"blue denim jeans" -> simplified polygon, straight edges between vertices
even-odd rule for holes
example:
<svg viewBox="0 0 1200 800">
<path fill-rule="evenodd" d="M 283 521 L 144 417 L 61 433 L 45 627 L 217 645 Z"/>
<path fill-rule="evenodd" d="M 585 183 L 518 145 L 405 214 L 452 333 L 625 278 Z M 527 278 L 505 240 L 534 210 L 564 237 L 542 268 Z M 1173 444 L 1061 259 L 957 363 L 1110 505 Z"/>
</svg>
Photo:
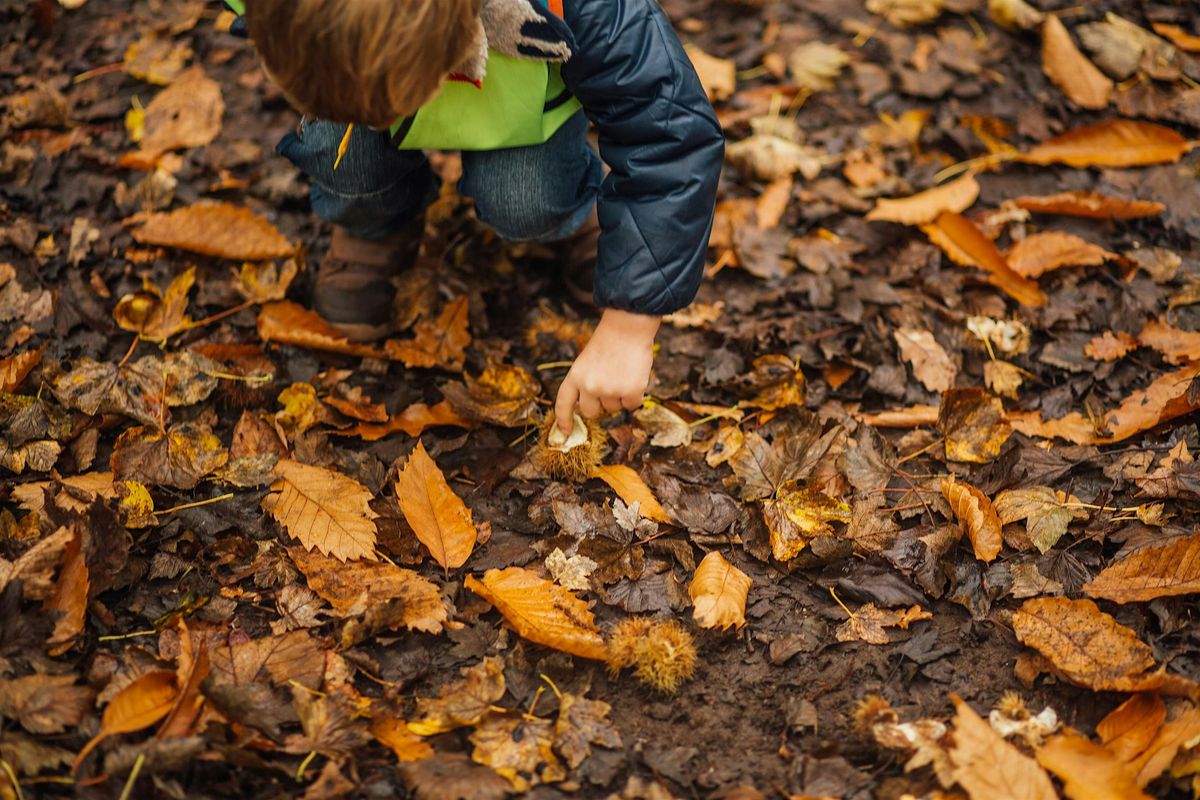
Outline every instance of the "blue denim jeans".
<svg viewBox="0 0 1200 800">
<path fill-rule="evenodd" d="M 603 175 L 600 159 L 587 140 L 587 119 L 580 111 L 542 145 L 462 154 L 463 176 L 459 184 L 460 194 L 473 199 L 478 217 L 504 239 L 512 241 L 556 241 L 568 237 L 582 226 L 596 202 Z M 388 133 L 357 126 L 337 171 L 333 167 L 346 125 L 316 120 L 303 120 L 298 130 L 283 137 L 276 149 L 310 178 L 313 213 L 322 219 L 346 229 L 352 236 L 381 240 L 418 216 L 437 194 L 439 183 L 423 152 L 398 150 L 390 144 Z"/>
</svg>

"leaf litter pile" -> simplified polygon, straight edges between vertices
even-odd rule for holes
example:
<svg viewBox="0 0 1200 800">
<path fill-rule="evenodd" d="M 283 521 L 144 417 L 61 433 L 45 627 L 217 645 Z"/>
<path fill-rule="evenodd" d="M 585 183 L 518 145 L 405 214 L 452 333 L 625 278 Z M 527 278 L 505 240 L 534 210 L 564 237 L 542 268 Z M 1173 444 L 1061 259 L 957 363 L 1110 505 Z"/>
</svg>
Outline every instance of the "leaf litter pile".
<svg viewBox="0 0 1200 800">
<path fill-rule="evenodd" d="M 422 254 L 396 300 L 402 331 L 379 345 L 350 343 L 303 307 L 308 276 L 328 237 L 308 212 L 305 184 L 270 148 L 296 120 L 217 11 L 201 0 L 0 3 L 0 467 L 0 796 L 596 798 L 1082 798 L 1200 797 L 1200 641 L 1192 599 L 1200 590 L 1200 153 L 1200 33 L 1188 3 L 989 0 L 666 0 L 730 138 L 706 281 L 697 302 L 664 325 L 649 398 L 641 409 L 555 434 L 544 418 L 567 366 L 590 334 L 592 311 L 566 300 L 552 249 L 504 244 L 478 225 L 453 188 L 455 158 L 435 159 L 447 187 L 430 209 Z"/>
</svg>

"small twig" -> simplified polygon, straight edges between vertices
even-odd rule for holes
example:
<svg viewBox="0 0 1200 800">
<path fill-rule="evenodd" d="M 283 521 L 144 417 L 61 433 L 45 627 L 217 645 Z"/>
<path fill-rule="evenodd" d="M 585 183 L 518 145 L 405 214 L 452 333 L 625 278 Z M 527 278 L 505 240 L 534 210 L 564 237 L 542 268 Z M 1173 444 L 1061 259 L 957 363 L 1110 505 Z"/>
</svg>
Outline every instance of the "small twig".
<svg viewBox="0 0 1200 800">
<path fill-rule="evenodd" d="M 24 800 L 24 796 L 15 772 L 7 760 L 0 759 L 0 765 L 8 777 L 14 789 L 17 800 Z"/>
<path fill-rule="evenodd" d="M 296 775 L 296 780 L 301 782 L 304 778 L 304 775 L 308 767 L 318 754 L 317 751 L 311 751 L 306 757 L 299 766 Z"/>
<path fill-rule="evenodd" d="M 834 587 L 830 585 L 829 590 L 830 594 L 837 603 L 847 614 L 849 618 L 854 619 L 857 617 L 856 613 L 850 610 L 840 599 L 837 595 Z"/>
<path fill-rule="evenodd" d="M 158 630 L 147 630 L 137 631 L 125 634 L 102 636 L 98 637 L 98 641 L 116 641 L 140 637 L 158 635 Z"/>
<path fill-rule="evenodd" d="M 188 331 L 207 326 L 222 320 L 228 317 L 233 316 L 256 305 L 256 301 L 250 300 L 236 306 L 229 308 L 203 319 L 192 322 L 183 329 Z"/>
<path fill-rule="evenodd" d="M 137 758 L 120 796 L 118 800 L 129 800 L 135 783 L 145 762 L 146 757 L 144 752 L 139 754 Z"/>
<path fill-rule="evenodd" d="M 98 67 L 82 72 L 74 76 L 72 83 L 76 85 L 90 79 L 122 71 L 125 63 L 121 61 Z"/>
<path fill-rule="evenodd" d="M 118 370 L 124 367 L 125 365 L 133 355 L 141 339 L 140 334 L 135 335 L 134 339 L 125 355 L 118 365 Z"/>
<path fill-rule="evenodd" d="M 539 677 L 548 684 L 550 688 L 559 700 L 561 700 L 563 695 L 556 685 L 548 676 L 543 673 L 539 673 Z"/>
<path fill-rule="evenodd" d="M 555 369 L 570 368 L 574 362 L 569 360 L 565 361 L 545 362 L 536 366 L 535 369 L 538 371 L 546 371 Z"/>
<path fill-rule="evenodd" d="M 235 497 L 235 493 L 229 493 L 206 500 L 186 504 L 159 511 L 153 512 L 154 516 L 166 515 L 180 511 L 196 508 L 224 501 Z"/>
<path fill-rule="evenodd" d="M 539 686 L 532 701 L 528 711 L 524 715 L 525 720 L 536 720 L 535 711 L 540 698 L 544 693 L 547 688 L 543 686 Z"/>
<path fill-rule="evenodd" d="M 923 448 L 908 455 L 901 458 L 898 463 L 902 464 L 919 457 L 940 444 L 945 443 L 945 437 L 941 437 Z"/>
</svg>

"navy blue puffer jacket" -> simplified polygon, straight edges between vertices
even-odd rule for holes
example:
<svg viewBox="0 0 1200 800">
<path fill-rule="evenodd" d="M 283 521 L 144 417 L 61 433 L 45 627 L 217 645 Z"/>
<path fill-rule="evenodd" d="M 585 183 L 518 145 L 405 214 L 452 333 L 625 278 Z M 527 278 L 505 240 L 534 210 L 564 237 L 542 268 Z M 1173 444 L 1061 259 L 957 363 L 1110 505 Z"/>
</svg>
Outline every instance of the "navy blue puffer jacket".
<svg viewBox="0 0 1200 800">
<path fill-rule="evenodd" d="M 561 75 L 598 131 L 601 156 L 611 170 L 604 181 L 597 207 L 602 231 L 595 277 L 595 300 L 602 307 L 660 316 L 682 309 L 692 301 L 701 282 L 724 151 L 724 136 L 694 69 L 664 13 L 654 0 L 564 0 L 564 21 L 573 39 L 573 56 L 562 66 Z"/>
</svg>

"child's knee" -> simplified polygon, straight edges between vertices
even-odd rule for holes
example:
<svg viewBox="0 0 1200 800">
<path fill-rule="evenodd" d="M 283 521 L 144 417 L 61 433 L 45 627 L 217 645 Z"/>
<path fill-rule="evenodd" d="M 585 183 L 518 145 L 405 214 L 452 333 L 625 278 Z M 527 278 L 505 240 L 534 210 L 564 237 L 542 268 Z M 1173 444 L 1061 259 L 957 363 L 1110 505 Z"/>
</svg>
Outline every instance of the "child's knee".
<svg viewBox="0 0 1200 800">
<path fill-rule="evenodd" d="M 341 195 L 362 196 L 384 191 L 406 172 L 405 165 L 392 162 L 401 161 L 402 155 L 390 143 L 387 133 L 359 126 L 354 128 L 347 143 L 347 147 L 339 162 L 338 154 L 347 130 L 346 124 L 306 119 L 295 130 L 284 137 L 277 147 L 277 151 L 292 162 L 313 181 L 328 191 Z"/>
<path fill-rule="evenodd" d="M 463 193 L 474 201 L 477 215 L 482 222 L 495 230 L 500 237 L 508 241 L 544 241 L 559 238 L 563 228 L 573 220 L 585 200 L 557 181 L 554 175 L 538 173 L 515 164 L 496 163 L 488 168 L 468 171 L 460 187 Z"/>
</svg>

